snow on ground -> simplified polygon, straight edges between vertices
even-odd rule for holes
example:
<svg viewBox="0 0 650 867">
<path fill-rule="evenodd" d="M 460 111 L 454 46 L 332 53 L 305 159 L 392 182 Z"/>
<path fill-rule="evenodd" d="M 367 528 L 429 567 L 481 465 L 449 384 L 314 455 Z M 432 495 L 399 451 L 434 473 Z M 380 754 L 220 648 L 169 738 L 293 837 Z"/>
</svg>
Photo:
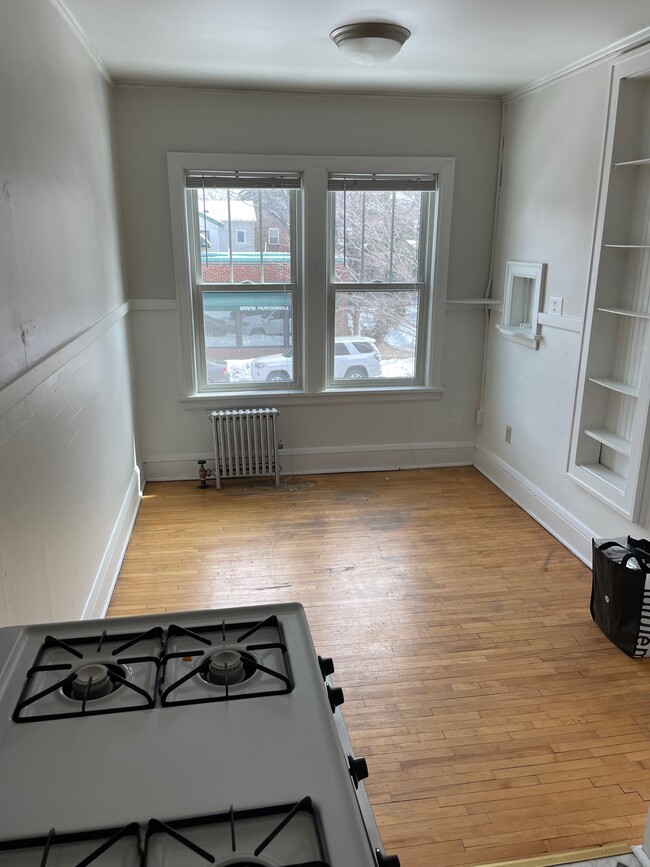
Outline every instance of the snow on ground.
<svg viewBox="0 0 650 867">
<path fill-rule="evenodd" d="M 226 360 L 231 382 L 251 382 L 251 359 L 242 360 L 239 359 L 235 360 Z"/>
<path fill-rule="evenodd" d="M 412 378 L 414 374 L 414 361 L 413 357 L 408 358 L 388 359 L 382 360 L 382 377 L 391 378 Z"/>
</svg>

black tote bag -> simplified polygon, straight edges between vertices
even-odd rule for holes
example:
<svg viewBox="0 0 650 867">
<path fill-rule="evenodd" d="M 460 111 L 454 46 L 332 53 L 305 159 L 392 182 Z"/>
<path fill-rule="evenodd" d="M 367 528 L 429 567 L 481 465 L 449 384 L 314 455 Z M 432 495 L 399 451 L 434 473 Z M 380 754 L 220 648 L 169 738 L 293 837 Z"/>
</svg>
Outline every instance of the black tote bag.
<svg viewBox="0 0 650 867">
<path fill-rule="evenodd" d="M 599 545 L 592 539 L 592 588 L 590 608 L 593 620 L 613 643 L 631 657 L 644 657 L 650 654 L 650 574 L 650 544 L 645 540 L 634 540 L 628 537 L 627 545 L 612 540 Z"/>
</svg>

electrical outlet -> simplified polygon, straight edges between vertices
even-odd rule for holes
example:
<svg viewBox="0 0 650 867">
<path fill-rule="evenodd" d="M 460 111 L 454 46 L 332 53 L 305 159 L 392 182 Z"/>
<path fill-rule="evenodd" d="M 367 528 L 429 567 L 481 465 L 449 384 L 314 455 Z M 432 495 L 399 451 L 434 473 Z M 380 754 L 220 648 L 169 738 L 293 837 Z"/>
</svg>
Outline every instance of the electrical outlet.
<svg viewBox="0 0 650 867">
<path fill-rule="evenodd" d="M 558 297 L 550 296 L 549 299 L 548 311 L 547 311 L 550 315 L 554 315 L 561 316 L 563 309 L 563 303 L 564 299 L 562 297 Z"/>
<path fill-rule="evenodd" d="M 512 443 L 511 442 L 512 430 L 512 426 L 506 426 L 505 431 L 505 442 L 508 444 Z"/>
</svg>

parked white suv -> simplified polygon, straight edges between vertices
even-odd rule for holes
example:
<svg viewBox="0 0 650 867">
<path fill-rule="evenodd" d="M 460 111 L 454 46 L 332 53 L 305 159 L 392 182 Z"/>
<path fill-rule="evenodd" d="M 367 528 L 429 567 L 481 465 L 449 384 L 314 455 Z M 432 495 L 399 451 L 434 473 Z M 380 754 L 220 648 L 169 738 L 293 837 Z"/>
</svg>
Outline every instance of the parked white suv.
<svg viewBox="0 0 650 867">
<path fill-rule="evenodd" d="M 363 379 L 381 376 L 381 356 L 372 338 L 357 336 L 335 338 L 334 379 Z M 293 381 L 293 365 L 292 348 L 287 353 L 258 357 L 251 361 L 251 377 L 253 381 Z"/>
</svg>

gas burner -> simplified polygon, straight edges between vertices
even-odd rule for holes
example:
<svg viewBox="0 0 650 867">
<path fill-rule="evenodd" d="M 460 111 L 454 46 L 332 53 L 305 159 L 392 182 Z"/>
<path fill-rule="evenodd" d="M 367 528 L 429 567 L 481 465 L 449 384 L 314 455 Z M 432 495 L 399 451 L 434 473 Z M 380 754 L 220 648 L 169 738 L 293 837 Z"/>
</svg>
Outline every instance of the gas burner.
<svg viewBox="0 0 650 867">
<path fill-rule="evenodd" d="M 33 665 L 27 672 L 25 683 L 12 717 L 17 722 L 30 722 L 146 709 L 154 706 L 159 663 L 163 648 L 163 631 L 160 626 L 139 634 L 110 634 L 105 631 L 99 636 L 85 636 L 63 640 L 47 635 Z"/>
<path fill-rule="evenodd" d="M 164 862 L 167 867 L 186 867 L 188 850 L 216 867 L 329 867 L 318 819 L 310 797 L 306 797 L 297 803 L 254 809 L 237 811 L 231 806 L 229 812 L 173 821 L 166 823 L 153 818 L 149 823 L 145 835 L 143 867 L 152 867 Z"/>
<path fill-rule="evenodd" d="M 236 647 L 226 646 L 209 655 L 206 668 L 204 663 L 200 671 L 201 678 L 212 685 L 226 686 L 226 684 L 233 685 L 244 682 L 253 676 L 258 669 L 256 665 L 257 661 L 254 654 L 243 652 Z"/>
<path fill-rule="evenodd" d="M 292 692 L 293 686 L 290 675 L 287 650 L 277 616 L 272 616 L 260 622 L 225 622 L 195 627 L 191 630 L 176 624 L 169 625 L 160 681 L 161 706 L 183 705 L 285 694 Z"/>
<path fill-rule="evenodd" d="M 65 695 L 77 701 L 87 701 L 106 697 L 121 687 L 127 673 L 123 666 L 110 663 L 90 663 L 77 668 L 72 680 L 67 679 L 62 688 Z"/>
</svg>

